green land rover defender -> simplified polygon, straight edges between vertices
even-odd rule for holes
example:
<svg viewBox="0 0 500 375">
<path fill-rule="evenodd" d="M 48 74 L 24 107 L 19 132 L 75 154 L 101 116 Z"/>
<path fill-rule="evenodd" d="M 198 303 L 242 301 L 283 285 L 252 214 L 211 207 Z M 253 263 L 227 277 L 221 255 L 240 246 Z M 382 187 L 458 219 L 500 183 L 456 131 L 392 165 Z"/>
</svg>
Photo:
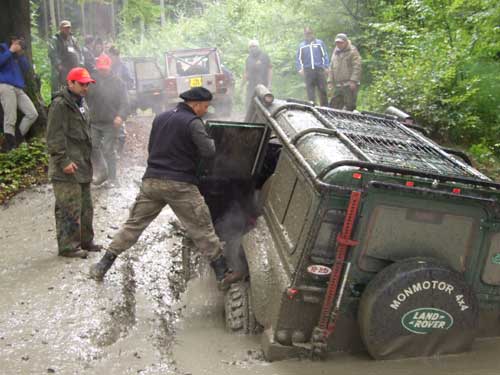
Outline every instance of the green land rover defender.
<svg viewBox="0 0 500 375">
<path fill-rule="evenodd" d="M 277 100 L 260 86 L 244 123 L 209 122 L 209 131 L 216 141 L 217 158 L 201 167 L 201 189 L 211 209 L 218 233 L 226 242 L 228 252 L 236 249 L 236 258 L 245 260 L 243 269 L 248 275 L 244 281 L 232 285 L 225 295 L 226 324 L 231 330 L 252 333 L 261 331 L 264 354 L 269 361 L 306 353 L 321 357 L 330 352 L 353 352 L 366 350 L 375 359 L 388 359 L 462 352 L 468 350 L 475 338 L 500 335 L 500 185 L 479 172 L 462 159 L 391 116 L 340 111 L 290 100 Z"/>
</svg>

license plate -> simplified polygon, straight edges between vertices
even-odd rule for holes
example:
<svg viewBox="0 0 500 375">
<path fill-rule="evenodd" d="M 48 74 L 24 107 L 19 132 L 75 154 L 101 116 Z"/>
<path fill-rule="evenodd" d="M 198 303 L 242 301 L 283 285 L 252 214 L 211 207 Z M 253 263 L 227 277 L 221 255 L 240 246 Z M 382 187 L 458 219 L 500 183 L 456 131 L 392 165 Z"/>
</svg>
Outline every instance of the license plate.
<svg viewBox="0 0 500 375">
<path fill-rule="evenodd" d="M 194 77 L 189 79 L 189 83 L 190 87 L 198 87 L 202 86 L 202 77 Z"/>
</svg>

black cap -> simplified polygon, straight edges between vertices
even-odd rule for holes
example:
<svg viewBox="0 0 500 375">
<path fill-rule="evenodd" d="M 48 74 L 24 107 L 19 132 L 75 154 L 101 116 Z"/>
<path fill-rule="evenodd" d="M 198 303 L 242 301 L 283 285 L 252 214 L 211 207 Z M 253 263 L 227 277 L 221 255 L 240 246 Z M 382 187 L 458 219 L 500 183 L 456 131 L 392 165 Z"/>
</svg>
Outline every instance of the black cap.
<svg viewBox="0 0 500 375">
<path fill-rule="evenodd" d="M 211 101 L 213 97 L 212 93 L 207 89 L 203 87 L 194 87 L 189 90 L 184 92 L 179 95 L 183 100 L 188 101 Z"/>
</svg>

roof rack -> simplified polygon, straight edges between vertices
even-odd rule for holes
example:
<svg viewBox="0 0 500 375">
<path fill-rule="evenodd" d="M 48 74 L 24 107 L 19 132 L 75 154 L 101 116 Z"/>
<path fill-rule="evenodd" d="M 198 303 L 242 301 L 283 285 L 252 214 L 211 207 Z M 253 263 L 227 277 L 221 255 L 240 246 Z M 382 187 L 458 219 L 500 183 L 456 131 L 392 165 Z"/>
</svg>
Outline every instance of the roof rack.
<svg viewBox="0 0 500 375">
<path fill-rule="evenodd" d="M 288 146 L 295 157 L 317 183 L 339 188 L 324 181 L 328 173 L 341 166 L 351 166 L 369 170 L 376 170 L 384 172 L 422 177 L 445 182 L 454 182 L 492 188 L 500 190 L 500 184 L 494 182 L 484 175 L 444 151 L 435 143 L 421 135 L 417 132 L 407 128 L 397 120 L 373 115 L 359 114 L 322 107 L 315 107 L 302 103 L 291 102 L 278 106 L 271 114 L 256 96 L 255 101 L 272 125 L 273 129 Z M 347 160 L 335 162 L 317 174 L 311 167 L 297 148 L 296 145 L 302 137 L 313 133 L 332 135 L 338 138 L 360 160 Z M 325 128 L 310 128 L 297 133 L 291 138 L 282 131 L 276 120 L 280 113 L 286 110 L 300 110 L 310 112 Z"/>
</svg>

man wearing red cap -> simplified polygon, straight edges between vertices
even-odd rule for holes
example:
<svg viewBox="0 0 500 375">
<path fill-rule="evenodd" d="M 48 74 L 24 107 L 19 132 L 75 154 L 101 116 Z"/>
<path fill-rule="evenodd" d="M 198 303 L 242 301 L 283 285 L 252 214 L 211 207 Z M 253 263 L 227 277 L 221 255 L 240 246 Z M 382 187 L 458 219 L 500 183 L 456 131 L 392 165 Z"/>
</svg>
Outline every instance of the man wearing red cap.
<svg viewBox="0 0 500 375">
<path fill-rule="evenodd" d="M 94 166 L 96 170 L 95 184 L 100 184 L 108 178 L 112 184 L 116 184 L 116 150 L 118 137 L 120 128 L 125 120 L 128 112 L 128 103 L 127 90 L 124 82 L 118 77 L 112 74 L 112 61 L 110 57 L 102 53 L 96 60 L 97 78 L 97 83 L 89 90 L 88 101 L 90 111 L 93 154 L 92 158 Z"/>
<path fill-rule="evenodd" d="M 89 84 L 95 82 L 86 69 L 80 67 L 71 69 L 67 76 L 67 85 L 54 97 L 49 110 L 46 140 L 49 154 L 49 177 L 52 183 L 55 197 L 55 213 L 58 248 L 58 254 L 65 257 L 82 258 L 87 258 L 87 251 L 100 251 L 101 246 L 94 244 L 93 219 L 93 209 L 90 188 L 90 183 L 92 178 L 90 122 L 89 113 L 84 97 L 87 93 Z"/>
</svg>

